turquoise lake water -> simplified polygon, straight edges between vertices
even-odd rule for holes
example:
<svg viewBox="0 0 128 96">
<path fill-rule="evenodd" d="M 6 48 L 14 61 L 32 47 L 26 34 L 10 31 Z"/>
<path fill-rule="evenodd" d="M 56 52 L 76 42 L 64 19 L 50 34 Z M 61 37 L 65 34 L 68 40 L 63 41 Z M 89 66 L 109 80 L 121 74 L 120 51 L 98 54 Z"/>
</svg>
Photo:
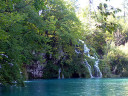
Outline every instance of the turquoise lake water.
<svg viewBox="0 0 128 96">
<path fill-rule="evenodd" d="M 128 96 L 128 79 L 124 78 L 125 79 L 66 79 L 60 80 L 56 79 L 48 80 L 38 80 L 26 81 L 26 87 L 10 87 L 6 88 L 0 87 L 0 96 Z"/>
</svg>

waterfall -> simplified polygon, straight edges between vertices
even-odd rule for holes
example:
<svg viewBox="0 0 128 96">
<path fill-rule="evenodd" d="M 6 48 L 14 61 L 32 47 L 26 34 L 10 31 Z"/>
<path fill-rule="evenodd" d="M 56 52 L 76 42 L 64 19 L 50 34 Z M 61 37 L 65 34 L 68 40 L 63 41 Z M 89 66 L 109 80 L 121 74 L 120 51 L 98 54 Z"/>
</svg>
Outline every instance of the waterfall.
<svg viewBox="0 0 128 96">
<path fill-rule="evenodd" d="M 62 73 L 62 79 L 64 79 L 64 75 Z"/>
<path fill-rule="evenodd" d="M 85 58 L 85 63 L 87 67 L 91 78 L 93 78 L 92 72 L 91 71 L 91 67 L 88 63 L 86 59 Z"/>
<path fill-rule="evenodd" d="M 85 63 L 87 67 L 91 78 L 93 78 L 92 71 L 91 72 L 91 67 L 85 58 Z M 84 53 L 86 54 L 87 52 L 87 56 L 90 57 L 91 57 L 89 53 L 90 50 L 83 41 L 84 47 Z"/>
<path fill-rule="evenodd" d="M 88 48 L 84 42 L 85 41 L 79 40 L 80 42 L 84 44 L 84 54 L 88 54 L 87 55 L 90 59 L 94 59 L 95 61 L 94 67 L 96 71 L 96 77 L 102 78 L 102 74 L 100 70 L 98 64 L 99 66 L 99 61 L 98 57 L 94 54 L 95 57 L 91 56 L 89 53 L 90 49 Z M 85 58 L 85 63 L 87 67 L 91 78 L 95 78 L 94 77 L 92 74 L 91 67 Z M 76 53 L 80 53 L 79 52 L 75 50 Z"/>
<path fill-rule="evenodd" d="M 1 55 L 6 57 L 7 59 L 8 57 L 8 56 L 4 54 L 0 54 Z"/>
<path fill-rule="evenodd" d="M 96 59 L 94 67 L 95 67 L 97 74 L 96 72 L 97 75 L 96 76 L 100 78 L 102 78 L 102 74 L 100 70 L 98 64 L 99 66 L 99 60 L 97 56 L 95 54 Z"/>
<path fill-rule="evenodd" d="M 61 69 L 60 67 L 58 71 L 59 74 L 58 79 L 62 79 L 60 77 Z"/>
<path fill-rule="evenodd" d="M 61 68 L 59 68 L 58 73 L 59 73 L 58 78 L 59 79 L 64 79 L 64 74 L 62 72 L 62 78 L 61 75 Z"/>
</svg>

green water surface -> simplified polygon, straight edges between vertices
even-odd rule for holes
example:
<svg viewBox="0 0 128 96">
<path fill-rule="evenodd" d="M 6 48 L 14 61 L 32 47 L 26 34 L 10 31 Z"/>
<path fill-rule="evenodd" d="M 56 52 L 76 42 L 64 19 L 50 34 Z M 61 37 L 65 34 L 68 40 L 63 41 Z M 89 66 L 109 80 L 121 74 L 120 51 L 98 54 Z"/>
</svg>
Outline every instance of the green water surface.
<svg viewBox="0 0 128 96">
<path fill-rule="evenodd" d="M 37 80 L 27 81 L 25 82 L 26 86 L 27 87 L 14 87 L 16 86 L 5 88 L 7 87 L 0 87 L 0 96 L 128 96 L 128 79 L 126 78 L 122 79 L 64 79 L 60 80 L 56 79 L 48 80 Z"/>
</svg>

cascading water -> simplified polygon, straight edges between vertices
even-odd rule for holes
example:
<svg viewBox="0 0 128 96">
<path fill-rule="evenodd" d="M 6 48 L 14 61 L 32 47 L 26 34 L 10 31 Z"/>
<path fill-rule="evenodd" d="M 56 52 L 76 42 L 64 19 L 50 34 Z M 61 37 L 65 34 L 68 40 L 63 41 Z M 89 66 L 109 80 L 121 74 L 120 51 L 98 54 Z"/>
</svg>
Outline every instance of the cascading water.
<svg viewBox="0 0 128 96">
<path fill-rule="evenodd" d="M 62 79 L 64 79 L 64 75 L 62 73 Z"/>
<path fill-rule="evenodd" d="M 65 74 L 61 73 L 61 68 L 59 68 L 58 73 L 59 73 L 58 78 L 59 79 L 64 79 L 64 75 Z"/>
<path fill-rule="evenodd" d="M 85 58 L 85 63 L 87 67 L 91 78 L 93 78 L 92 72 L 91 71 L 91 67 Z"/>
<path fill-rule="evenodd" d="M 95 62 L 94 67 L 96 71 L 95 75 L 96 73 L 96 77 L 101 78 L 102 78 L 102 74 L 100 70 L 98 64 L 99 66 L 99 59 L 98 58 L 94 53 L 95 57 L 91 56 L 89 53 L 90 49 L 88 48 L 84 42 L 85 41 L 79 40 L 80 42 L 84 44 L 84 54 L 87 54 L 88 57 L 92 59 L 95 59 Z M 95 78 L 94 77 L 92 74 L 91 67 L 85 58 L 85 63 L 87 67 L 91 78 Z M 78 55 L 80 52 L 79 53 L 76 49 L 75 51 Z"/>
<path fill-rule="evenodd" d="M 96 77 L 102 78 L 102 74 L 99 68 L 98 63 L 99 65 L 99 60 L 97 56 L 95 54 L 95 59 L 96 59 L 94 67 L 95 67 L 97 74 L 96 72 Z"/>
<path fill-rule="evenodd" d="M 85 63 L 87 67 L 91 78 L 93 78 L 92 71 L 91 72 L 91 67 L 85 58 Z M 88 48 L 84 42 L 82 42 L 84 45 L 84 53 L 86 54 L 87 52 L 87 56 L 90 57 L 91 57 L 89 53 L 90 49 Z"/>
<path fill-rule="evenodd" d="M 59 68 L 58 72 L 59 74 L 58 79 L 60 79 L 61 68 Z"/>
</svg>

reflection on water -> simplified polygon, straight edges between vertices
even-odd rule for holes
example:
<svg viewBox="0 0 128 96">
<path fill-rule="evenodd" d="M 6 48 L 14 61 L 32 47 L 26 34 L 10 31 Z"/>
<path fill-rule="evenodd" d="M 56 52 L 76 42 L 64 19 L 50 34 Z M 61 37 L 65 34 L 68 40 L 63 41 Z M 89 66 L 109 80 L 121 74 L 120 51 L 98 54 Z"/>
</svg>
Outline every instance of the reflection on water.
<svg viewBox="0 0 128 96">
<path fill-rule="evenodd" d="M 10 87 L 6 88 L 4 87 L 0 87 L 0 96 L 128 96 L 128 79 L 65 79 L 61 80 L 55 79 L 53 80 L 35 80 L 27 82 L 24 83 L 26 83 L 26 87 Z"/>
</svg>

